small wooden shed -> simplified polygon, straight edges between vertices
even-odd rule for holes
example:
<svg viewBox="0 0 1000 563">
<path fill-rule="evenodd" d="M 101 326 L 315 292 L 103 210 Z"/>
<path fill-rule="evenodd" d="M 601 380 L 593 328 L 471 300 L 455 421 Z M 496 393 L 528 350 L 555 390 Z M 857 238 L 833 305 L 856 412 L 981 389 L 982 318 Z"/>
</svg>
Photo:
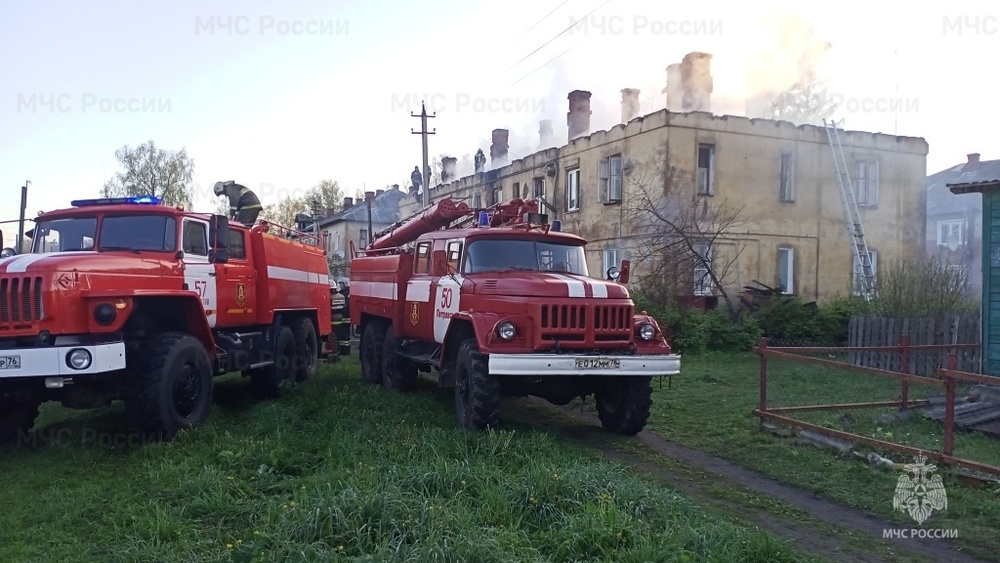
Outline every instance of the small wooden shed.
<svg viewBox="0 0 1000 563">
<path fill-rule="evenodd" d="M 982 223 L 984 231 L 982 235 L 983 268 L 982 277 L 982 372 L 987 375 L 1000 376 L 1000 177 L 995 172 L 991 175 L 982 174 L 972 171 L 962 175 L 959 182 L 946 184 L 952 193 L 959 194 L 982 193 Z"/>
</svg>

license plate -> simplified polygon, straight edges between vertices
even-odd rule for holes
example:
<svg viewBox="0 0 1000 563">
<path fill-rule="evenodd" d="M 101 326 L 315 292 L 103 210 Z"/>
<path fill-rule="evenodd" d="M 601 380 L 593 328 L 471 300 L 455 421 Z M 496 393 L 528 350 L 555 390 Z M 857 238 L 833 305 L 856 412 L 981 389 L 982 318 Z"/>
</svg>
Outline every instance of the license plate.
<svg viewBox="0 0 1000 563">
<path fill-rule="evenodd" d="M 0 369 L 20 369 L 21 365 L 20 356 L 0 356 Z"/>
<path fill-rule="evenodd" d="M 620 368 L 620 359 L 612 358 L 579 358 L 575 359 L 575 369 L 616 369 Z"/>
</svg>

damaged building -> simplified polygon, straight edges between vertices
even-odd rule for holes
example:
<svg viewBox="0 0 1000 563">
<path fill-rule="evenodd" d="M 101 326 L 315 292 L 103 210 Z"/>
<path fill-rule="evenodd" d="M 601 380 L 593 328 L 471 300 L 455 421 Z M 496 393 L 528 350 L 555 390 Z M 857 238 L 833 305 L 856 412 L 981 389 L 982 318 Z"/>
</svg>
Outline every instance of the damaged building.
<svg viewBox="0 0 1000 563">
<path fill-rule="evenodd" d="M 668 66 L 664 109 L 639 117 L 639 89 L 622 88 L 621 122 L 607 130 L 592 131 L 591 92 L 575 90 L 567 94 L 566 145 L 556 146 L 552 120 L 540 122 L 538 151 L 523 158 L 510 161 L 507 130 L 492 131 L 491 165 L 476 174 L 456 179 L 435 189 L 431 197 L 463 199 L 476 208 L 519 197 L 543 199 L 550 219 L 560 219 L 563 230 L 587 238 L 589 271 L 594 277 L 630 258 L 638 281 L 658 283 L 641 277 L 652 269 L 641 249 L 649 246 L 649 225 L 637 225 L 636 212 L 650 197 L 686 209 L 737 209 L 741 218 L 723 233 L 693 241 L 706 262 L 727 261 L 730 265 L 720 283 L 730 297 L 738 296 L 744 287 L 758 282 L 810 300 L 850 293 L 859 276 L 847 235 L 833 154 L 823 127 L 711 113 L 711 55 L 691 52 L 681 64 Z M 875 267 L 899 257 L 920 255 L 924 250 L 927 142 L 922 139 L 855 131 L 841 131 L 841 140 Z M 721 291 L 705 275 L 703 265 L 687 272 L 680 293 L 708 302 Z M 403 217 L 416 212 L 421 203 L 410 199 L 401 203 Z M 706 210 L 694 223 L 705 222 Z"/>
</svg>

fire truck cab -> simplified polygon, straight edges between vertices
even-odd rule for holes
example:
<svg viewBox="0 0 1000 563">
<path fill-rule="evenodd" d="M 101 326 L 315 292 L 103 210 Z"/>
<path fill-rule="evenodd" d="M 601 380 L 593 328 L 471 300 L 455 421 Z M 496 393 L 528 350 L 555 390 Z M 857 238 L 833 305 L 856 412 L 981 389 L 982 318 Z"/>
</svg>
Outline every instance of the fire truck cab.
<svg viewBox="0 0 1000 563">
<path fill-rule="evenodd" d="M 251 228 L 229 221 L 225 216 L 194 213 L 163 204 L 155 197 L 74 200 L 72 208 L 44 213 L 34 219 L 31 253 L 0 259 L 0 440 L 10 440 L 32 427 L 40 403 L 54 399 L 71 408 L 95 408 L 122 398 L 133 429 L 145 438 L 170 439 L 181 429 L 205 422 L 212 406 L 214 376 L 238 371 L 249 378 L 251 394 L 259 398 L 274 397 L 285 382 L 303 381 L 314 374 L 331 326 L 329 279 L 324 251 L 315 236 L 300 232 L 292 241 L 284 227 L 261 222 Z"/>
<path fill-rule="evenodd" d="M 437 370 L 440 386 L 454 387 L 458 422 L 466 428 L 484 428 L 498 425 L 501 396 L 538 396 L 561 406 L 575 398 L 595 394 L 603 427 L 630 436 L 644 428 L 651 404 L 652 376 L 679 374 L 680 363 L 655 320 L 644 313 L 636 314 L 627 288 L 620 282 L 589 277 L 583 238 L 562 232 L 537 211 L 537 201 L 519 199 L 485 210 L 470 210 L 466 204 L 443 200 L 414 219 L 392 227 L 354 258 L 351 269 L 352 321 L 362 328 L 360 349 L 363 379 L 404 391 L 414 388 L 419 371 Z"/>
</svg>

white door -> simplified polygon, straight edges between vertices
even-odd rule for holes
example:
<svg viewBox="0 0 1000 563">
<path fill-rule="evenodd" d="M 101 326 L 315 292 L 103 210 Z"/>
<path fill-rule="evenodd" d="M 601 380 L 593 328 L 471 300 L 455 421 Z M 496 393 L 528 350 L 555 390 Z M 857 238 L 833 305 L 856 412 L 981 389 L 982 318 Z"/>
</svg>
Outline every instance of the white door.
<svg viewBox="0 0 1000 563">
<path fill-rule="evenodd" d="M 189 219 L 185 219 L 183 226 L 182 244 L 184 269 L 185 285 L 187 289 L 197 292 L 199 296 L 210 326 L 215 327 L 217 316 L 217 293 L 215 265 L 209 262 L 208 229 L 208 223 Z"/>
</svg>

